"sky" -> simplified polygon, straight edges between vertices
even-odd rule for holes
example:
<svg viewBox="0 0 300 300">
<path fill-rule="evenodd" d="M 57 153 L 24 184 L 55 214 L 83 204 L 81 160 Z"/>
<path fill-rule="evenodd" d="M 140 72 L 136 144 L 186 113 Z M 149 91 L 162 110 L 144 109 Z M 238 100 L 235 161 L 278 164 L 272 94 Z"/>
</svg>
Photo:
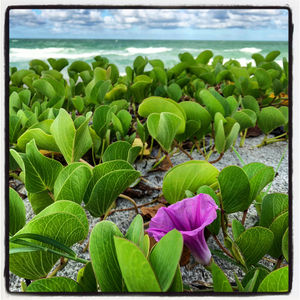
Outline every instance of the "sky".
<svg viewBox="0 0 300 300">
<path fill-rule="evenodd" d="M 288 41 L 288 11 L 284 9 L 10 9 L 9 24 L 10 38 L 59 38 L 64 39 L 69 38 L 78 39 L 82 38 L 97 39 L 143 39 L 210 40 L 243 40 Z"/>
</svg>

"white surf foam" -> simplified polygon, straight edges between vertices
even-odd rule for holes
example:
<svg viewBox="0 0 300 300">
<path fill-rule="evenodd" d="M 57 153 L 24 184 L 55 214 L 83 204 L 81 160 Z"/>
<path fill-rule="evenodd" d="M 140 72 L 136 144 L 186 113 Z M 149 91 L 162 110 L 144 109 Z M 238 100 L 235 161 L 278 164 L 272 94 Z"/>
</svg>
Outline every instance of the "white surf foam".
<svg viewBox="0 0 300 300">
<path fill-rule="evenodd" d="M 240 50 L 241 52 L 252 53 L 256 53 L 262 51 L 262 49 L 253 47 L 248 47 L 250 48 L 245 47 L 247 48 L 241 48 Z"/>
<path fill-rule="evenodd" d="M 149 54 L 160 53 L 170 51 L 172 50 L 172 48 L 162 47 L 155 47 L 141 48 L 129 47 L 125 49 L 130 55 L 141 54 Z"/>
</svg>

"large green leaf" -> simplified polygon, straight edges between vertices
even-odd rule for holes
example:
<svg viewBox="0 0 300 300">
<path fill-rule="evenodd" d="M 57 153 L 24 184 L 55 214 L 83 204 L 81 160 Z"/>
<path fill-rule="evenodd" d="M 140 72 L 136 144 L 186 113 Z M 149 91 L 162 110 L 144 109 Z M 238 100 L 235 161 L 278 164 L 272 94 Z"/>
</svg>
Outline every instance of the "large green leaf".
<svg viewBox="0 0 300 300">
<path fill-rule="evenodd" d="M 60 109 L 59 113 L 51 126 L 50 130 L 54 138 L 56 143 L 68 164 L 77 161 L 91 148 L 92 144 L 92 140 L 89 132 L 88 125 L 91 114 L 92 113 L 88 113 L 84 122 L 80 125 L 77 131 L 71 117 L 66 110 Z"/>
<path fill-rule="evenodd" d="M 123 236 L 118 227 L 113 223 L 109 221 L 100 221 L 93 229 L 90 238 L 89 250 L 92 264 L 95 275 L 98 283 L 102 292 L 122 292 L 123 288 L 121 271 L 118 262 L 114 242 L 114 236 L 122 237 Z"/>
<path fill-rule="evenodd" d="M 161 289 L 155 274 L 150 264 L 146 258 L 141 250 L 133 243 L 123 238 L 115 237 L 114 238 L 117 257 L 124 280 L 127 288 L 129 292 L 161 292 Z"/>
<path fill-rule="evenodd" d="M 88 262 L 85 266 L 78 271 L 77 277 L 77 281 L 81 287 L 85 292 L 97 292 L 98 288 L 97 287 L 97 283 L 94 272 L 91 262 Z"/>
<path fill-rule="evenodd" d="M 260 110 L 259 107 L 258 101 L 252 96 L 250 95 L 246 95 L 248 96 L 243 97 L 242 101 L 242 105 L 244 109 L 249 109 L 253 111 L 257 114 L 258 114 Z"/>
<path fill-rule="evenodd" d="M 243 286 L 246 287 L 253 278 L 256 271 L 259 271 L 256 281 L 253 287 L 252 292 L 257 292 L 257 290 L 259 286 L 262 281 L 269 273 L 269 272 L 266 268 L 260 267 L 259 267 L 251 269 L 249 272 L 248 271 L 242 281 Z"/>
<path fill-rule="evenodd" d="M 11 144 L 16 142 L 19 136 L 22 132 L 21 128 L 22 128 L 21 124 L 21 120 L 18 116 L 10 114 L 9 119 L 9 141 Z"/>
<path fill-rule="evenodd" d="M 44 156 L 39 152 L 37 148 L 34 139 L 26 145 L 26 154 L 20 154 L 11 148 L 10 152 L 19 165 L 25 174 L 25 186 L 28 192 L 37 193 L 46 190 L 52 190 L 54 186 L 54 183 L 59 173 L 63 167 L 59 162 L 53 159 L 50 159 Z"/>
<path fill-rule="evenodd" d="M 266 228 L 257 226 L 258 227 L 253 227 L 241 233 L 237 240 L 235 242 L 242 254 L 245 261 L 248 266 L 256 264 L 265 254 L 267 254 L 272 245 L 274 236 L 272 231 Z"/>
<path fill-rule="evenodd" d="M 218 111 L 219 112 L 223 115 L 225 115 L 225 111 L 223 106 L 222 105 L 208 90 L 204 89 L 202 90 L 201 90 L 200 94 L 199 94 L 204 104 L 211 115 L 211 116 L 213 119 L 215 115 Z"/>
<path fill-rule="evenodd" d="M 54 189 L 54 196 L 55 200 L 70 200 L 75 202 L 81 204 L 88 184 L 92 176 L 92 170 L 87 164 L 83 163 L 72 163 L 64 168 L 59 174 L 55 182 Z"/>
<path fill-rule="evenodd" d="M 59 149 L 55 142 L 55 141 L 52 135 L 46 133 L 46 132 L 39 128 L 33 128 L 27 130 L 18 138 L 17 142 L 17 146 L 20 151 L 25 151 L 26 145 L 29 142 L 33 139 L 34 139 L 38 148 L 41 149 L 57 152 L 59 152 Z"/>
<path fill-rule="evenodd" d="M 182 119 L 180 126 L 177 133 L 183 133 L 185 129 L 185 123 L 186 117 L 184 109 L 176 102 L 173 100 L 167 98 L 157 97 L 150 97 L 145 99 L 144 99 L 142 103 L 140 105 L 138 111 L 139 115 L 143 117 L 147 117 L 151 114 L 154 113 L 158 113 L 167 112 L 172 113 L 176 115 L 180 118 Z"/>
<path fill-rule="evenodd" d="M 269 292 L 267 293 L 274 292 L 288 292 L 289 290 L 289 268 L 288 266 L 276 270 L 267 275 L 261 283 L 257 291 L 260 292 Z"/>
<path fill-rule="evenodd" d="M 179 264 L 178 264 L 174 277 L 173 281 L 168 291 L 169 292 L 183 292 L 183 283 L 180 268 Z"/>
<path fill-rule="evenodd" d="M 211 268 L 213 283 L 213 288 L 214 292 L 233 292 L 233 290 L 228 279 L 222 270 L 217 264 L 213 263 L 212 262 Z"/>
<path fill-rule="evenodd" d="M 245 227 L 236 219 L 233 219 L 232 222 L 232 231 L 234 239 L 235 240 L 237 240 L 241 234 L 242 233 L 245 231 Z"/>
<path fill-rule="evenodd" d="M 223 169 L 220 173 L 218 179 L 220 187 L 221 195 L 222 197 L 223 207 L 226 213 L 231 213 L 239 211 L 243 211 L 248 208 L 252 201 L 250 197 L 250 185 L 248 177 L 244 170 L 242 168 L 235 166 L 228 166 Z"/>
<path fill-rule="evenodd" d="M 150 254 L 149 260 L 152 267 L 155 273 L 161 288 L 163 292 L 167 291 L 171 285 L 178 265 L 181 257 L 183 246 L 183 238 L 180 232 L 175 229 L 166 234 L 154 247 Z"/>
<path fill-rule="evenodd" d="M 170 152 L 173 141 L 177 133 L 179 133 L 180 124 L 182 124 L 182 119 L 175 114 L 167 112 L 163 112 L 161 113 L 153 113 L 148 116 L 147 122 L 147 126 L 149 133 L 160 145 L 165 151 Z"/>
<path fill-rule="evenodd" d="M 260 226 L 269 227 L 275 218 L 284 212 L 288 210 L 289 201 L 288 196 L 289 195 L 279 193 L 275 193 L 273 194 L 269 194 L 264 197 L 262 203 L 260 222 Z"/>
<path fill-rule="evenodd" d="M 240 130 L 242 131 L 246 129 L 247 128 L 254 127 L 256 123 L 256 118 L 257 120 L 256 113 L 252 110 L 248 109 L 244 109 L 235 113 L 234 113 L 232 117 L 240 124 Z"/>
<path fill-rule="evenodd" d="M 144 242 L 144 226 L 143 219 L 141 215 L 137 215 L 133 220 L 130 225 L 125 236 L 125 238 L 126 238 L 134 243 L 138 246 L 143 250 Z"/>
<path fill-rule="evenodd" d="M 40 292 L 38 293 L 44 292 L 48 293 L 53 292 L 61 292 L 59 293 L 68 292 L 82 292 L 84 291 L 81 287 L 77 282 L 70 278 L 62 277 L 55 277 L 51 278 L 46 278 L 37 280 L 33 282 L 26 288 L 25 292 L 29 292 L 33 293 Z"/>
<path fill-rule="evenodd" d="M 257 81 L 260 88 L 265 90 L 265 89 L 269 88 L 272 83 L 272 79 L 268 72 L 265 69 L 259 68 L 255 71 L 255 77 Z"/>
<path fill-rule="evenodd" d="M 9 232 L 12 236 L 13 235 L 25 225 L 26 221 L 26 212 L 24 202 L 15 190 L 11 188 L 9 188 Z"/>
<path fill-rule="evenodd" d="M 58 201 L 47 207 L 36 216 L 20 230 L 16 234 L 29 233 L 34 233 L 51 238 L 69 247 L 75 243 L 85 239 L 88 233 L 89 227 L 86 215 L 83 209 L 76 203 L 69 201 Z M 34 251 L 36 252 L 16 253 L 9 255 L 9 263 L 10 271 L 22 278 L 33 279 L 38 279 L 47 275 L 59 257 L 58 255 L 43 251 Z M 49 248 L 54 248 L 46 244 L 29 239 L 32 243 L 45 246 Z M 22 246 L 10 243 L 10 249 L 23 247 Z"/>
<path fill-rule="evenodd" d="M 271 224 L 269 228 L 269 229 L 273 232 L 274 236 L 273 244 L 268 253 L 272 256 L 278 258 L 281 254 L 282 256 L 282 239 L 285 232 L 288 227 L 289 220 L 289 216 L 288 211 L 284 213 L 283 213 L 275 218 L 273 222 Z"/>
<path fill-rule="evenodd" d="M 171 204 L 181 200 L 185 197 L 185 191 L 189 190 L 194 193 L 195 193 L 200 186 L 205 185 L 209 186 L 216 183 L 219 172 L 214 166 L 209 163 L 205 161 L 201 161 L 193 160 L 178 165 L 169 170 L 165 175 L 163 182 L 163 193 L 166 200 Z"/>
<path fill-rule="evenodd" d="M 111 205 L 123 191 L 128 187 L 140 176 L 140 172 L 134 170 L 126 169 L 121 170 L 117 170 L 107 173 L 98 180 L 94 185 L 88 201 L 86 205 L 86 208 L 93 216 L 98 217 L 106 213 L 106 212 Z"/>
<path fill-rule="evenodd" d="M 37 214 L 45 208 L 50 205 L 54 203 L 54 199 L 50 196 L 48 191 L 46 190 L 38 193 L 28 193 L 28 197 L 33 210 L 35 214 Z"/>
<path fill-rule="evenodd" d="M 265 134 L 269 134 L 271 131 L 280 126 L 282 126 L 286 123 L 286 119 L 280 111 L 280 110 L 272 106 L 270 106 L 262 109 L 260 113 L 258 115 L 258 123 L 257 121 L 258 126 Z"/>
<path fill-rule="evenodd" d="M 261 163 L 251 163 L 244 166 L 243 169 L 246 173 L 249 179 L 250 185 L 250 199 L 254 200 L 258 196 L 265 186 L 273 180 L 275 175 L 274 169 L 265 165 Z"/>
</svg>

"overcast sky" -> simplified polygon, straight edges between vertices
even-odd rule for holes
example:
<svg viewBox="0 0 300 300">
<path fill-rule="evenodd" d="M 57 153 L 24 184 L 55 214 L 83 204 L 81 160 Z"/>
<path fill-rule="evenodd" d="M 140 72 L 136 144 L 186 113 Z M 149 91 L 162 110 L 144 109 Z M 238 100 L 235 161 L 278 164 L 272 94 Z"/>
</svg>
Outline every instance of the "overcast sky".
<svg viewBox="0 0 300 300">
<path fill-rule="evenodd" d="M 134 39 L 176 39 L 223 40 L 259 40 L 288 41 L 288 11 L 283 9 L 108 9 L 28 9 L 24 10 L 18 9 L 11 9 L 9 26 L 10 30 L 10 38 L 67 38 Z"/>
</svg>

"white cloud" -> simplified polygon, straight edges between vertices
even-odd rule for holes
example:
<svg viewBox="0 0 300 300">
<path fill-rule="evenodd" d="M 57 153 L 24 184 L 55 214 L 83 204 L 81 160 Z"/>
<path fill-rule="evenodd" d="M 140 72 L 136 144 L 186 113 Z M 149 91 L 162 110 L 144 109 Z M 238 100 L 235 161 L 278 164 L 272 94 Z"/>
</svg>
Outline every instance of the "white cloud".
<svg viewBox="0 0 300 300">
<path fill-rule="evenodd" d="M 180 28 L 194 28 L 213 29 L 236 28 L 269 28 L 286 29 L 288 24 L 288 19 L 287 12 L 283 10 L 269 9 L 198 9 L 132 9 L 113 9 L 109 10 L 91 9 L 42 9 L 40 15 L 33 10 L 24 10 L 12 9 L 10 12 L 10 18 L 11 26 L 27 26 L 31 27 L 36 26 L 44 26 L 54 32 L 80 30 L 97 30 L 106 28 L 119 30 L 132 28 L 137 26 L 142 30 L 154 28 L 167 28 L 171 29 Z"/>
</svg>

